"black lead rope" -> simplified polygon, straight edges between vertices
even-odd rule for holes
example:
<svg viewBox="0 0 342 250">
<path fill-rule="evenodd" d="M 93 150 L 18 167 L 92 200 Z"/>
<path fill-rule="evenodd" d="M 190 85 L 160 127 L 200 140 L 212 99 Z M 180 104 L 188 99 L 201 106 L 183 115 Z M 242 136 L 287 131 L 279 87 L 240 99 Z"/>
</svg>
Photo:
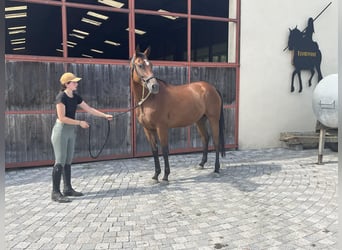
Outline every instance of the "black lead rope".
<svg viewBox="0 0 342 250">
<path fill-rule="evenodd" d="M 106 124 L 108 125 L 107 128 L 107 133 L 106 138 L 100 150 L 95 156 L 92 154 L 91 145 L 91 125 L 89 128 L 89 148 L 88 148 L 90 156 L 94 159 L 98 158 L 99 156 L 102 152 L 108 140 L 110 132 L 110 122 L 111 121 L 107 120 L 108 123 Z"/>
<path fill-rule="evenodd" d="M 110 133 L 110 120 L 107 120 L 107 132 L 105 140 L 100 150 L 95 156 L 92 154 L 91 145 L 91 125 L 89 128 L 89 135 L 88 142 L 89 140 L 88 148 L 89 154 L 93 159 L 97 159 L 102 152 L 108 140 Z M 114 118 L 127 113 L 141 105 L 142 103 L 138 102 L 140 103 L 136 105 L 135 106 L 130 108 L 126 111 L 118 114 L 112 117 Z"/>
</svg>

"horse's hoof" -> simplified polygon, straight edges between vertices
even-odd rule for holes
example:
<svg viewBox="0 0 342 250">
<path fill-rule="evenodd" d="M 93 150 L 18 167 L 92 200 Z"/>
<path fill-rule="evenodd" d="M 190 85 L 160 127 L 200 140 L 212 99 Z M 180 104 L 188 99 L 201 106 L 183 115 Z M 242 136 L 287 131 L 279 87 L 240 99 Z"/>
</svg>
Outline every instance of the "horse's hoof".
<svg viewBox="0 0 342 250">
<path fill-rule="evenodd" d="M 164 179 L 159 183 L 162 185 L 168 185 L 169 183 L 169 181 L 168 180 L 164 180 Z"/>
<path fill-rule="evenodd" d="M 205 167 L 201 165 L 197 165 L 196 167 L 195 165 L 195 169 L 199 170 L 203 170 L 204 168 Z"/>
<path fill-rule="evenodd" d="M 159 180 L 154 178 L 151 178 L 153 179 L 149 182 L 153 185 L 160 183 L 159 182 Z"/>
<path fill-rule="evenodd" d="M 214 172 L 212 173 L 212 177 L 217 178 L 221 177 L 220 176 L 220 173 Z"/>
</svg>

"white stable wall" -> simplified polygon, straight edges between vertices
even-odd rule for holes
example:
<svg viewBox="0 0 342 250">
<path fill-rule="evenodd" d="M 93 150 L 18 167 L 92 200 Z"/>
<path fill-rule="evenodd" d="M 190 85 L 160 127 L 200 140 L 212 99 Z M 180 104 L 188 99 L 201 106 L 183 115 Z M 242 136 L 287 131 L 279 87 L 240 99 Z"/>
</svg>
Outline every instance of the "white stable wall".
<svg viewBox="0 0 342 250">
<path fill-rule="evenodd" d="M 291 54 L 289 50 L 283 51 L 287 46 L 289 30 L 298 25 L 298 29 L 302 30 L 306 28 L 308 17 L 315 18 L 329 2 L 333 2 L 328 8 L 314 23 L 315 32 L 312 39 L 318 43 L 322 54 L 321 68 L 323 77 L 338 72 L 338 1 L 314 0 L 289 0 L 285 1 L 265 0 L 241 0 L 241 22 L 240 61 L 241 65 L 240 72 L 239 121 L 239 149 L 246 149 L 279 147 L 283 144 L 279 139 L 281 132 L 302 132 L 315 130 L 316 121 L 312 109 L 312 94 L 317 82 L 317 73 L 315 72 L 311 88 L 308 87 L 309 71 L 302 71 L 303 91 L 299 93 L 298 77 L 295 78 L 295 92 L 290 93 L 291 77 L 294 68 L 291 64 Z"/>
</svg>

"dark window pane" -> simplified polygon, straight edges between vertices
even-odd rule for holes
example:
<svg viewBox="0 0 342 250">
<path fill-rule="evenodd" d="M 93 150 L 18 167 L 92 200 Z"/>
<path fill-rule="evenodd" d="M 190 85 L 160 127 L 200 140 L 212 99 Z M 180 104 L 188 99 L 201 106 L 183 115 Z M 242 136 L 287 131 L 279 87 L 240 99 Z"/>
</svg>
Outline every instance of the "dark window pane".
<svg viewBox="0 0 342 250">
<path fill-rule="evenodd" d="M 228 37 L 228 23 L 224 22 L 211 21 L 203 20 L 192 20 L 191 43 L 192 52 L 191 59 L 193 61 L 216 62 L 227 62 L 228 49 L 228 45 L 227 41 Z"/>
<path fill-rule="evenodd" d="M 67 8 L 68 36 L 68 57 L 88 57 L 95 58 L 118 59 L 129 59 L 129 51 L 128 44 L 129 34 L 127 30 L 128 26 L 128 14 L 112 12 L 86 10 L 75 8 Z M 88 22 L 92 22 L 95 21 L 95 25 Z"/>
<path fill-rule="evenodd" d="M 110 11 L 95 10 L 67 7 L 67 25 L 68 57 L 84 57 L 114 59 L 129 59 L 129 52 L 128 13 L 118 12 L 117 8 L 110 7 L 104 3 L 112 0 L 66 0 L 69 2 L 102 6 Z M 6 54 L 20 54 L 48 56 L 63 56 L 61 7 L 45 4 L 36 4 L 6 0 L 6 7 L 15 6 L 26 6 L 27 17 L 5 19 L 6 25 Z M 187 19 L 179 17 L 173 20 L 161 15 L 136 14 L 135 28 L 147 32 L 143 35 L 135 34 L 135 41 L 142 49 L 148 46 L 152 47 L 151 59 L 157 60 L 186 61 L 188 56 L 187 47 Z M 193 19 L 191 29 L 191 61 L 221 62 L 235 62 L 235 39 L 236 33 L 233 23 L 222 22 Z M 236 0 L 224 1 L 219 1 L 192 0 L 192 14 L 198 14 L 217 16 L 227 16 L 228 11 L 233 13 L 236 8 Z M 159 1 L 145 0 L 136 0 L 135 5 L 136 9 L 158 10 L 162 9 L 175 13 L 187 13 L 187 0 L 163 0 Z M 99 27 L 82 21 L 82 17 L 102 23 Z M 87 14 L 96 13 L 106 16 L 107 20 Z M 13 27 L 26 27 L 14 35 Z M 128 0 L 122 0 L 122 8 L 128 8 Z M 10 13 L 15 13 L 20 11 L 6 11 L 6 15 Z"/>
<path fill-rule="evenodd" d="M 6 9 L 5 13 L 7 17 L 5 18 L 6 34 L 6 54 L 13 54 L 40 55 L 45 56 L 61 56 L 57 49 L 62 39 L 61 16 L 61 8 L 54 6 L 35 4 L 14 2 L 6 1 Z M 23 10 L 13 10 L 8 7 L 21 6 Z M 16 15 L 21 13 L 25 14 L 21 17 L 16 17 Z"/>
<path fill-rule="evenodd" d="M 84 4 L 88 4 L 102 6 L 110 8 L 128 8 L 128 0 L 66 0 L 66 2 L 70 2 Z"/>
<path fill-rule="evenodd" d="M 157 11 L 161 9 L 166 11 L 178 13 L 187 13 L 187 0 L 136 0 L 135 3 L 135 8 L 138 9 L 142 9 L 153 10 Z"/>
<path fill-rule="evenodd" d="M 193 0 L 192 3 L 192 8 L 191 13 L 197 15 L 209 16 L 222 17 L 228 17 L 228 10 L 229 0 Z"/>
<path fill-rule="evenodd" d="M 147 15 L 136 15 L 136 29 L 146 32 L 146 33 L 142 35 L 136 34 L 136 44 L 139 45 L 142 50 L 149 46 L 152 48 L 151 52 L 150 59 L 156 60 L 187 61 L 187 20 L 183 18 L 178 18 L 174 20 L 169 19 L 161 16 Z"/>
</svg>

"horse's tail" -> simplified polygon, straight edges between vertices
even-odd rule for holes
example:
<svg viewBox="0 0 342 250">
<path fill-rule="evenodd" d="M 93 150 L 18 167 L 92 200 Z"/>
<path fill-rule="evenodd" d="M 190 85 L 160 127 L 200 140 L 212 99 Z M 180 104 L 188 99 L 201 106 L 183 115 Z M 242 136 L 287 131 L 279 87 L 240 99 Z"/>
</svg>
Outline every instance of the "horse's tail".
<svg viewBox="0 0 342 250">
<path fill-rule="evenodd" d="M 221 151 L 221 156 L 224 157 L 225 155 L 225 139 L 224 135 L 225 125 L 224 117 L 223 104 L 223 100 L 222 95 L 218 89 L 216 89 L 220 97 L 221 101 L 220 113 L 219 126 L 219 144 Z"/>
</svg>

